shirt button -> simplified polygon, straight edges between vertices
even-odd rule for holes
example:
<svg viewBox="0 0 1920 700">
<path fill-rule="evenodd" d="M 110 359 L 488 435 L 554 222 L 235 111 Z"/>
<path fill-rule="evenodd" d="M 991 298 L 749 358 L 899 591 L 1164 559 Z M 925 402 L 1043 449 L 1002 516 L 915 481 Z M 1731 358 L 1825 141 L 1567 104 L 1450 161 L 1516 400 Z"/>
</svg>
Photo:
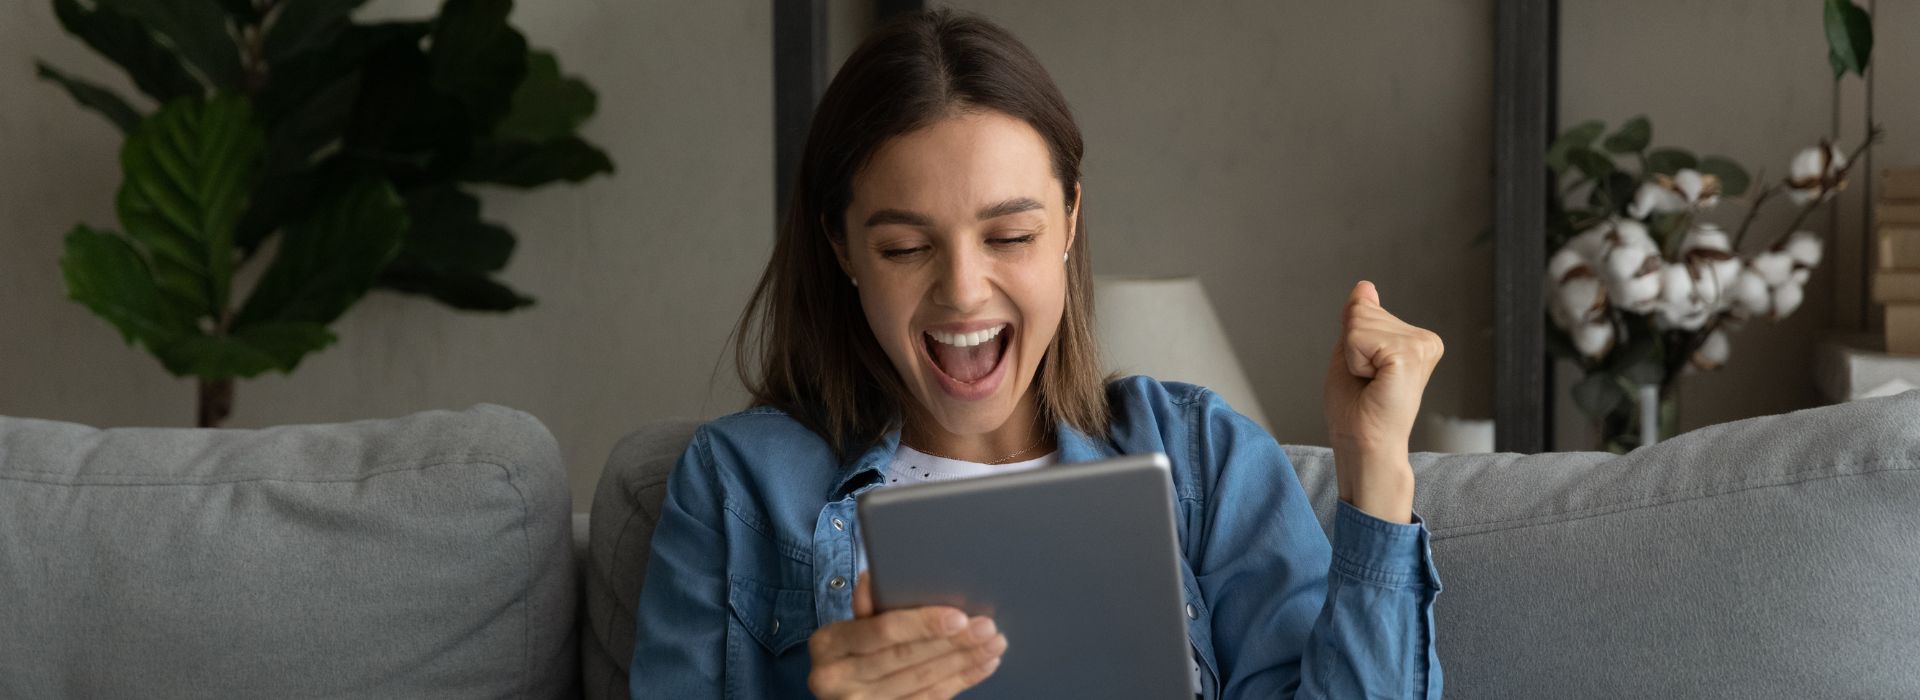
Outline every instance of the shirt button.
<svg viewBox="0 0 1920 700">
<path fill-rule="evenodd" d="M 841 576 L 835 576 L 828 583 L 829 587 L 834 590 L 844 589 L 847 584 L 846 579 Z"/>
<path fill-rule="evenodd" d="M 1185 613 L 1188 618 L 1197 620 L 1198 615 L 1197 610 L 1193 604 L 1187 603 L 1185 606 Z"/>
<path fill-rule="evenodd" d="M 771 625 L 771 630 L 773 634 L 778 634 L 780 630 L 781 626 L 779 619 L 774 619 Z"/>
<path fill-rule="evenodd" d="M 835 530 L 840 531 L 844 531 L 845 527 L 844 521 L 840 518 L 837 517 L 832 519 L 831 523 Z"/>
</svg>

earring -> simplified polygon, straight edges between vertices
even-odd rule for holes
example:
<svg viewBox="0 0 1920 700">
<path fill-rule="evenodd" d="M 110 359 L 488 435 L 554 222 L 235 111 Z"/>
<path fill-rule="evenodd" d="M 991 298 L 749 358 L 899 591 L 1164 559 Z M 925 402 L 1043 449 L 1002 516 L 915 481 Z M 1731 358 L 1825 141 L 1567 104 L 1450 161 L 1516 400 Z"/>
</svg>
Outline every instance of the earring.
<svg viewBox="0 0 1920 700">
<path fill-rule="evenodd" d="M 858 287 L 859 284 L 857 278 L 850 277 L 849 275 L 849 279 L 853 286 Z"/>
<path fill-rule="evenodd" d="M 1063 264 L 1068 262 L 1070 256 L 1070 252 L 1064 252 L 1063 255 Z"/>
</svg>

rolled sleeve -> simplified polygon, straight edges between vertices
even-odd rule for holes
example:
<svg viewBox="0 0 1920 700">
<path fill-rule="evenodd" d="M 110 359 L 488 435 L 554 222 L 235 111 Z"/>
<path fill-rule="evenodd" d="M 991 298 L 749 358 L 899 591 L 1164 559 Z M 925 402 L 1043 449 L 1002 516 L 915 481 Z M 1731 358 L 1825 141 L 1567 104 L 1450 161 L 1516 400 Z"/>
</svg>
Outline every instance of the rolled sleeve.
<svg viewBox="0 0 1920 700">
<path fill-rule="evenodd" d="M 1344 501 L 1339 501 L 1336 507 L 1333 547 L 1334 572 L 1357 582 L 1394 587 L 1424 587 L 1434 592 L 1440 591 L 1443 585 L 1431 560 L 1430 534 L 1419 514 L 1414 512 L 1411 523 L 1401 524 L 1379 519 Z"/>
</svg>

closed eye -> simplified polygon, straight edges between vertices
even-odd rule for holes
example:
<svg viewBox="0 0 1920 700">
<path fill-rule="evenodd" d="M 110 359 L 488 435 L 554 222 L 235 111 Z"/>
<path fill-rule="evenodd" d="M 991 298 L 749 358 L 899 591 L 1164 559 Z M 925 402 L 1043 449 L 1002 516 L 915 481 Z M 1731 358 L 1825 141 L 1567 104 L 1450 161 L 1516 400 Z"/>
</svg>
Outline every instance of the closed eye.
<svg viewBox="0 0 1920 700">
<path fill-rule="evenodd" d="M 926 246 L 918 246 L 909 248 L 900 248 L 886 249 L 881 251 L 882 257 L 889 260 L 894 260 L 903 259 L 925 251 L 929 248 Z"/>
<path fill-rule="evenodd" d="M 991 239 L 991 243 L 997 246 L 1010 247 L 1030 243 L 1036 238 L 1036 234 L 1025 234 L 1025 235 L 997 238 Z"/>
</svg>

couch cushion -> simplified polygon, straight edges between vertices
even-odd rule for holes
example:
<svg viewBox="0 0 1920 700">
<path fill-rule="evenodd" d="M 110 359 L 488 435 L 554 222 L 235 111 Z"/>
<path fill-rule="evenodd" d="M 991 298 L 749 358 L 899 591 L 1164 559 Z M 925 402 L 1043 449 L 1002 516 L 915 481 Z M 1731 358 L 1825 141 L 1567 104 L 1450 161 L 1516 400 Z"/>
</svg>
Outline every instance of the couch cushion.
<svg viewBox="0 0 1920 700">
<path fill-rule="evenodd" d="M 628 698 L 628 671 L 633 653 L 637 602 L 647 563 L 650 542 L 665 493 L 666 481 L 700 422 L 676 418 L 650 424 L 622 439 L 612 451 L 595 491 L 592 507 L 585 587 L 585 619 L 581 627 L 582 684 L 586 699 Z"/>
<path fill-rule="evenodd" d="M 1429 523 L 1433 556 L 1446 588 L 1435 602 L 1438 647 L 1449 697 L 1920 697 L 1920 539 L 1920 391 L 1708 427 L 1622 456 L 1600 453 L 1521 455 L 1415 455 L 1416 508 Z M 1332 505 L 1331 455 L 1323 447 L 1289 449 L 1318 506 Z"/>
<path fill-rule="evenodd" d="M 1436 598 L 1437 643 L 1449 697 L 1920 697 L 1920 581 L 1920 391 L 1710 427 L 1625 455 L 1574 453 L 1412 456 L 1418 484 L 1415 505 L 1433 531 L 1432 550 L 1446 590 Z M 624 698 L 636 600 L 665 480 L 696 424 L 677 421 L 647 426 L 624 441 L 607 465 L 594 506 L 586 685 L 590 698 Z M 1323 525 L 1330 529 L 1336 494 L 1332 454 L 1324 447 L 1286 447 Z"/>
<path fill-rule="evenodd" d="M 389 420 L 251 430 L 110 429 L 31 419 L 0 418 L 0 697 L 560 697 L 573 689 L 575 575 L 569 561 L 569 495 L 554 439 L 534 417 L 506 408 L 482 405 L 461 412 L 435 411 Z"/>
</svg>

